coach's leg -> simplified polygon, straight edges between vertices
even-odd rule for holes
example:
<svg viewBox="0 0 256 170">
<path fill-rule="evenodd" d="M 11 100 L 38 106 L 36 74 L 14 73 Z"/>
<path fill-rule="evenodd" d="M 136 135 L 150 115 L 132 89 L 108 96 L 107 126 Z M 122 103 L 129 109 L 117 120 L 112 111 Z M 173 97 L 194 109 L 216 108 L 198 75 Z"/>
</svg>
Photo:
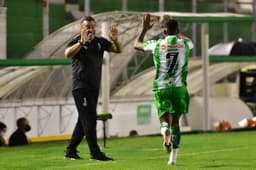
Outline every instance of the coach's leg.
<svg viewBox="0 0 256 170">
<path fill-rule="evenodd" d="M 81 108 L 80 107 L 81 112 L 79 114 L 80 120 L 82 124 L 83 129 L 91 154 L 97 153 L 101 151 L 100 150 L 97 141 L 97 134 L 96 130 L 97 122 L 97 115 L 96 111 L 98 94 L 93 92 L 85 91 L 81 92 L 84 94 L 83 99 L 83 104 Z"/>
<path fill-rule="evenodd" d="M 97 140 L 97 131 L 96 133 L 97 117 L 96 109 L 97 105 L 98 95 L 96 92 L 89 92 L 87 93 L 86 94 L 86 100 L 85 98 L 87 104 L 85 108 L 85 114 L 82 114 L 80 115 L 86 138 L 90 151 L 90 158 L 94 160 L 104 161 L 108 161 L 113 160 L 112 158 L 108 157 L 103 153 L 101 151 L 98 145 Z"/>
<path fill-rule="evenodd" d="M 77 146 L 80 144 L 84 137 L 84 134 L 82 126 L 79 120 L 78 120 L 75 127 L 73 132 L 72 135 L 69 145 L 67 146 L 67 150 L 74 151 L 76 151 Z"/>
<path fill-rule="evenodd" d="M 73 132 L 72 135 L 69 145 L 67 146 L 66 153 L 65 157 L 67 158 L 74 159 L 80 159 L 80 158 L 77 153 L 77 151 L 76 149 L 83 139 L 85 134 L 84 133 L 84 132 L 81 120 L 80 119 L 80 113 L 84 110 L 81 110 L 81 99 L 80 92 L 76 90 L 74 91 L 72 91 L 72 92 L 76 106 L 78 113 L 78 119 Z"/>
<path fill-rule="evenodd" d="M 100 151 L 97 141 L 97 134 L 96 130 L 97 122 L 97 115 L 95 114 L 98 114 L 94 111 L 95 112 L 89 112 L 91 113 L 87 115 L 87 118 L 83 119 L 84 121 L 85 127 L 84 125 L 84 130 L 86 135 L 86 139 L 89 146 L 90 152 L 92 154 L 94 154 L 100 152 Z"/>
</svg>

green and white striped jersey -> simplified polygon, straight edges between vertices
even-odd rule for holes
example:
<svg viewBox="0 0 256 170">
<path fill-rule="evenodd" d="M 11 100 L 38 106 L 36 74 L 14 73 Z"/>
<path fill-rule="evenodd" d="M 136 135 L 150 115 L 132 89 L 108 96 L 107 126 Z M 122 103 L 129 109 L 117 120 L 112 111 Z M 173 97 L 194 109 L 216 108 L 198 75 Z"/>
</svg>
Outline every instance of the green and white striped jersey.
<svg viewBox="0 0 256 170">
<path fill-rule="evenodd" d="M 190 51 L 193 47 L 192 41 L 188 38 L 177 38 L 179 37 L 169 35 L 163 39 L 155 40 L 150 40 L 143 43 L 144 51 L 152 51 L 155 68 L 156 70 L 155 77 L 153 81 L 153 90 L 167 88 L 174 85 L 174 86 L 178 87 L 187 85 L 186 81 L 187 77 L 188 69 L 188 63 Z"/>
</svg>

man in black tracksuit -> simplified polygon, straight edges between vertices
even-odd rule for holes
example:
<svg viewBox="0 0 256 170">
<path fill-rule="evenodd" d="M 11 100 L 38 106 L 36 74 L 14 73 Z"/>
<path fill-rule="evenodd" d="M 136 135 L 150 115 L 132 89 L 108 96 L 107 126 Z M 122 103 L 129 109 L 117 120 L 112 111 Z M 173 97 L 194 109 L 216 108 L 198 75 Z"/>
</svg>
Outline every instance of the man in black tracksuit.
<svg viewBox="0 0 256 170">
<path fill-rule="evenodd" d="M 9 146 L 15 146 L 26 145 L 30 144 L 30 142 L 25 133 L 31 130 L 31 127 L 27 118 L 23 117 L 19 118 L 16 122 L 17 127 L 16 131 L 11 134 L 9 141 Z"/>
<path fill-rule="evenodd" d="M 102 68 L 103 56 L 104 51 L 119 53 L 121 52 L 121 46 L 118 40 L 118 30 L 114 27 L 111 28 L 109 34 L 110 41 L 105 38 L 101 37 L 95 36 L 95 26 L 96 24 L 94 18 L 89 16 L 81 20 L 80 27 L 80 35 L 74 38 L 68 45 L 65 51 L 65 56 L 72 59 L 72 92 L 78 112 L 78 119 L 72 135 L 71 141 L 67 147 L 65 158 L 70 159 L 81 159 L 77 153 L 76 149 L 85 136 L 88 144 L 91 156 L 91 159 L 103 161 L 114 160 L 108 157 L 102 152 L 101 152 L 97 142 L 96 124 L 97 119 L 97 115 L 96 111 L 100 85 Z"/>
</svg>

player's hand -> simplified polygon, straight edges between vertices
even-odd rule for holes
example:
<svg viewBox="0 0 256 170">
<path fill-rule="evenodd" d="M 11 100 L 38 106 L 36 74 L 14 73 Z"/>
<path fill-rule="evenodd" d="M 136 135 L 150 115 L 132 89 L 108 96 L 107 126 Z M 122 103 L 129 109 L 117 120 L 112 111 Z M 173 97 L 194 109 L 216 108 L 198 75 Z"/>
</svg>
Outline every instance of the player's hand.
<svg viewBox="0 0 256 170">
<path fill-rule="evenodd" d="M 183 39 L 187 38 L 183 33 L 179 32 L 176 36 L 179 38 Z"/>
<path fill-rule="evenodd" d="M 118 30 L 115 25 L 111 25 L 113 26 L 110 26 L 109 34 L 109 38 L 113 41 L 118 41 Z"/>
<path fill-rule="evenodd" d="M 151 23 L 151 18 L 150 14 L 147 14 L 143 16 L 142 20 L 142 24 L 143 30 L 147 31 L 153 27 L 153 23 Z"/>
</svg>

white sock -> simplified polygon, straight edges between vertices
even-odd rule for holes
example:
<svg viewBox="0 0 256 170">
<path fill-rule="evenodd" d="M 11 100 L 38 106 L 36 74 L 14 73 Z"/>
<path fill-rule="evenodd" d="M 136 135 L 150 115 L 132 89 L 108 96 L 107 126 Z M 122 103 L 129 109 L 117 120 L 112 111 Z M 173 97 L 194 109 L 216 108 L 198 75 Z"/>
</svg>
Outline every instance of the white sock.
<svg viewBox="0 0 256 170">
<path fill-rule="evenodd" d="M 177 147 L 176 149 L 172 149 L 172 151 L 171 151 L 168 163 L 170 165 L 176 165 L 176 161 L 178 152 L 179 149 Z"/>
<path fill-rule="evenodd" d="M 161 133 L 164 137 L 165 135 L 166 130 L 168 130 L 168 128 L 166 127 L 162 127 L 161 129 Z"/>
<path fill-rule="evenodd" d="M 165 135 L 166 130 L 168 130 L 168 123 L 167 122 L 163 122 L 161 123 L 161 127 L 160 131 L 163 136 Z"/>
</svg>

